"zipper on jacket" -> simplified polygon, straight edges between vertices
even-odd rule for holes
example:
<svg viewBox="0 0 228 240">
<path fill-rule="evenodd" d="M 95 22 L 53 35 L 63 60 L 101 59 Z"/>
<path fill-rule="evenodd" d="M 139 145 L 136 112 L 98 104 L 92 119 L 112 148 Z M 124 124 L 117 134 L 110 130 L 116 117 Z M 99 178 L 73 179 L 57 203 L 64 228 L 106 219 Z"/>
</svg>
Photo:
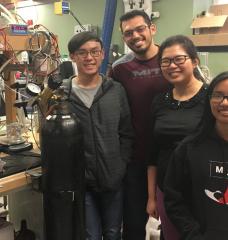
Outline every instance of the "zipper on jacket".
<svg viewBox="0 0 228 240">
<path fill-rule="evenodd" d="M 92 129 L 93 141 L 95 153 L 95 158 L 96 174 L 97 177 L 97 164 L 98 166 L 97 161 L 98 163 L 97 157 L 98 159 L 97 155 L 98 156 L 96 143 L 95 139 L 96 141 L 96 136 L 94 128 L 94 124 L 92 116 L 91 108 L 87 109 L 89 110 L 89 113 L 91 125 Z M 96 182 L 99 186 L 99 182 L 97 182 L 97 178 L 96 177 Z M 97 187 L 99 187 L 98 185 Z"/>
</svg>

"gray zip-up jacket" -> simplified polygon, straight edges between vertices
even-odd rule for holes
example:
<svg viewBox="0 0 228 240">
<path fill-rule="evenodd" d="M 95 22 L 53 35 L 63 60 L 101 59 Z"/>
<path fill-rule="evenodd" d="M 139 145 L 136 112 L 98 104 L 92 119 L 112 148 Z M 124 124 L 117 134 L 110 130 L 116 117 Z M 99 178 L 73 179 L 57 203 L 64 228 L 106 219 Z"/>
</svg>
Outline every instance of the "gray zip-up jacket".
<svg viewBox="0 0 228 240">
<path fill-rule="evenodd" d="M 81 121 L 84 137 L 84 148 L 86 163 L 86 171 L 85 175 L 87 188 L 97 191 L 106 191 L 118 189 L 120 187 L 126 171 L 127 163 L 131 160 L 133 143 L 134 137 L 129 106 L 125 91 L 121 84 L 112 80 L 113 79 L 102 76 L 102 83 L 95 96 L 91 108 L 86 107 L 83 103 L 72 90 L 72 76 L 68 81 L 64 83 L 64 91 L 68 98 L 71 111 L 75 113 Z"/>
</svg>

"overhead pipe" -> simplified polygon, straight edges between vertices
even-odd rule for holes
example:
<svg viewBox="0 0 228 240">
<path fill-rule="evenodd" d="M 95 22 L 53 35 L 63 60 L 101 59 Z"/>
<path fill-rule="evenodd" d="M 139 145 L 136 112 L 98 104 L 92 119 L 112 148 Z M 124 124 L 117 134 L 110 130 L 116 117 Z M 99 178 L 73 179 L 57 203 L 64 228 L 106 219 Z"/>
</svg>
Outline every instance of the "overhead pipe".
<svg viewBox="0 0 228 240">
<path fill-rule="evenodd" d="M 116 11 L 117 4 L 117 0 L 106 0 L 105 12 L 104 15 L 102 31 L 102 39 L 104 47 L 105 52 L 105 56 L 103 62 L 101 66 L 100 72 L 104 74 L 106 74 L 109 60 L 109 52 L 112 36 L 113 29 Z"/>
</svg>

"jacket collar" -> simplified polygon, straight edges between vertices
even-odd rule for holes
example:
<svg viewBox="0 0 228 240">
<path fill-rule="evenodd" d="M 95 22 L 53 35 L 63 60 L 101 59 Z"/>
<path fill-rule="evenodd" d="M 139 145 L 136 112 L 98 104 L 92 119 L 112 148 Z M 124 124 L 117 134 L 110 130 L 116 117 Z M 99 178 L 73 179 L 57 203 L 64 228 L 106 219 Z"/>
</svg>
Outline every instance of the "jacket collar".
<svg viewBox="0 0 228 240">
<path fill-rule="evenodd" d="M 109 89 L 113 86 L 113 82 L 111 78 L 104 76 L 106 75 L 101 74 L 102 78 L 102 82 L 101 85 L 96 94 L 94 100 L 95 101 L 105 94 L 108 90 Z M 72 76 L 70 78 L 65 81 L 64 81 L 62 85 L 64 89 L 64 93 L 66 94 L 68 100 L 69 99 L 72 97 L 72 83 L 73 79 L 76 75 Z"/>
</svg>

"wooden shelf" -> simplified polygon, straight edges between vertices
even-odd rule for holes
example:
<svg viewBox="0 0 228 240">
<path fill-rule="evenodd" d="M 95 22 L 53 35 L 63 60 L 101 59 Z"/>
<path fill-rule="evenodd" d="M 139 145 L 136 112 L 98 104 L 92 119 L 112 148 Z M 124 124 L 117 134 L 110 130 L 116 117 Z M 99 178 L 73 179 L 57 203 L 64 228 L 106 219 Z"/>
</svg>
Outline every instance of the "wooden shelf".
<svg viewBox="0 0 228 240">
<path fill-rule="evenodd" d="M 5 37 L 2 35 L 0 35 L 0 50 L 3 51 L 17 51 L 26 50 L 30 50 L 29 42 L 31 38 L 31 35 L 19 35 L 21 36 L 13 35 L 6 35 L 6 37 Z"/>
<path fill-rule="evenodd" d="M 207 47 L 224 46 L 228 46 L 228 33 L 222 33 L 218 34 L 204 34 L 194 35 L 190 36 L 190 39 L 194 42 L 195 46 L 200 47 Z"/>
<path fill-rule="evenodd" d="M 28 175 L 27 175 L 25 171 L 18 173 L 13 175 L 2 178 L 0 178 L 0 195 L 2 195 L 8 192 L 19 189 L 28 185 L 31 184 L 31 177 Z M 42 171 L 41 170 L 41 167 L 37 167 L 39 168 L 34 168 L 33 171 L 38 172 Z"/>
</svg>

